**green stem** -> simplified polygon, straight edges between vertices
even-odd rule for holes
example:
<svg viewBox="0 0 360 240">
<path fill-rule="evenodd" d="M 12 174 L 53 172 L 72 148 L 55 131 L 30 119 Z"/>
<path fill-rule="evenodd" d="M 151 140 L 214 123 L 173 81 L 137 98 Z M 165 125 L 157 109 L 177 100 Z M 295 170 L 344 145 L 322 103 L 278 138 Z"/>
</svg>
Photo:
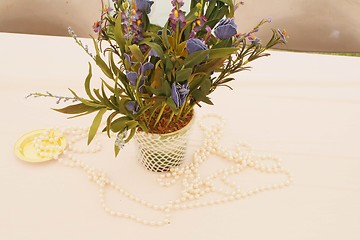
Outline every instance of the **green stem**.
<svg viewBox="0 0 360 240">
<path fill-rule="evenodd" d="M 187 100 L 186 100 L 183 105 L 182 105 L 176 118 L 176 121 L 178 121 L 182 115 L 182 113 L 185 107 Z"/>
<path fill-rule="evenodd" d="M 140 107 L 143 107 L 143 104 L 139 96 L 139 91 L 138 93 L 139 88 L 140 80 L 141 82 L 142 75 L 140 75 L 140 76 L 137 80 L 135 88 L 134 93 L 136 100 Z"/>
<path fill-rule="evenodd" d="M 154 127 L 156 127 L 156 126 L 160 120 L 165 109 L 166 105 L 165 103 L 162 103 L 162 107 L 159 113 L 155 122 Z"/>
<path fill-rule="evenodd" d="M 169 125 L 172 121 L 173 118 L 175 114 L 173 110 L 171 114 L 171 115 L 166 125 L 166 126 L 170 126 Z"/>
<path fill-rule="evenodd" d="M 195 103 L 191 106 L 189 106 L 189 109 L 185 112 L 184 116 L 186 117 L 193 109 L 196 103 Z"/>
</svg>

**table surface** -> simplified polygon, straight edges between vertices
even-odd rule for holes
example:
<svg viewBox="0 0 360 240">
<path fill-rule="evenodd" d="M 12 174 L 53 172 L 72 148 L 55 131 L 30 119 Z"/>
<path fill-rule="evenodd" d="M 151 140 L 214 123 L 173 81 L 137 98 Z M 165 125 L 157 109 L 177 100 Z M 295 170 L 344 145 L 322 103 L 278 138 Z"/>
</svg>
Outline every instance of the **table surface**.
<svg viewBox="0 0 360 240">
<path fill-rule="evenodd" d="M 221 205 L 177 212 L 173 216 L 171 224 L 163 227 L 149 227 L 124 219 L 112 217 L 103 211 L 99 203 L 97 186 L 89 183 L 85 174 L 78 170 L 65 167 L 54 161 L 41 164 L 31 164 L 20 161 L 14 156 L 13 145 L 19 137 L 32 130 L 57 126 L 87 125 L 92 121 L 91 117 L 69 120 L 65 116 L 49 109 L 57 106 L 53 99 L 24 99 L 29 92 L 49 92 L 68 95 L 68 86 L 81 92 L 90 59 L 70 38 L 12 34 L 0 33 L 0 96 L 2 106 L 0 136 L 1 151 L 0 168 L 0 238 L 5 240 L 20 239 L 108 239 L 257 239 L 315 239 L 360 239 L 360 80 L 360 58 L 271 51 L 272 56 L 253 63 L 253 70 L 236 75 L 236 81 L 231 84 L 233 91 L 226 88 L 219 89 L 211 96 L 215 106 L 204 106 L 196 111 L 198 116 L 213 112 L 225 116 L 224 136 L 221 142 L 230 147 L 239 142 L 249 142 L 260 152 L 275 154 L 281 158 L 294 177 L 294 182 L 289 188 L 262 193 L 246 199 Z M 101 153 L 87 157 L 88 164 L 104 169 L 112 179 L 140 196 L 160 202 L 172 198 L 177 189 L 163 189 L 156 184 L 157 175 L 146 171 L 136 160 L 136 150 L 134 143 L 130 143 L 115 160 L 111 148 L 111 141 L 103 138 L 104 149 Z M 261 183 L 274 180 L 272 176 L 260 175 L 247 172 L 238 180 L 244 183 Z M 195 123 L 191 141 L 192 150 L 201 143 L 202 137 Z M 109 200 L 118 210 L 127 205 L 114 194 L 109 193 Z M 220 161 L 215 157 L 210 157 L 207 168 L 212 169 L 211 161 Z M 102 75 L 96 71 L 94 79 Z"/>
</svg>

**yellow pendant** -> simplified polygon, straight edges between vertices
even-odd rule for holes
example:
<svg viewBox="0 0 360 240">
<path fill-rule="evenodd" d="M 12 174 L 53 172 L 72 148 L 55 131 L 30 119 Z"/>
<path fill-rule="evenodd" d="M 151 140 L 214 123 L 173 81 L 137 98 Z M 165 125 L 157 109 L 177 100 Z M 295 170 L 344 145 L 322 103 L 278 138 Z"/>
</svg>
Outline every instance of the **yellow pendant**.
<svg viewBox="0 0 360 240">
<path fill-rule="evenodd" d="M 46 156 L 40 156 L 37 151 L 34 144 L 34 139 L 42 135 L 46 132 L 46 129 L 39 129 L 41 130 L 36 130 L 28 133 L 19 138 L 15 144 L 14 149 L 15 156 L 22 160 L 28 162 L 33 163 L 37 163 L 49 161 L 54 159 L 54 157 Z M 62 149 L 54 149 L 52 153 L 55 155 L 59 155 L 63 152 L 67 145 L 66 139 L 62 135 L 55 144 L 62 147 Z M 52 145 L 54 144 L 48 143 L 47 144 L 48 146 Z M 58 131 L 55 131 L 55 134 L 58 135 Z"/>
</svg>

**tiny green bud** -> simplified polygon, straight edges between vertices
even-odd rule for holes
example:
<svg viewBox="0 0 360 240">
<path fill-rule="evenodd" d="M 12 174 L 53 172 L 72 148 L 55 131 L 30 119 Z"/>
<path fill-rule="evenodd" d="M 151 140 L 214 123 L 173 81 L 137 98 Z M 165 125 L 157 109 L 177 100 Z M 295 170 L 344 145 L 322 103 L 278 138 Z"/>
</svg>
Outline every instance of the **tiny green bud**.
<svg viewBox="0 0 360 240">
<path fill-rule="evenodd" d="M 198 17 L 199 15 L 198 11 L 197 13 L 196 11 L 194 14 L 195 17 Z"/>
<path fill-rule="evenodd" d="M 128 2 L 127 1 L 123 3 L 123 8 L 126 9 L 129 7 Z"/>
<path fill-rule="evenodd" d="M 196 6 L 199 10 L 200 9 L 202 8 L 202 4 L 200 2 L 196 4 Z"/>
</svg>

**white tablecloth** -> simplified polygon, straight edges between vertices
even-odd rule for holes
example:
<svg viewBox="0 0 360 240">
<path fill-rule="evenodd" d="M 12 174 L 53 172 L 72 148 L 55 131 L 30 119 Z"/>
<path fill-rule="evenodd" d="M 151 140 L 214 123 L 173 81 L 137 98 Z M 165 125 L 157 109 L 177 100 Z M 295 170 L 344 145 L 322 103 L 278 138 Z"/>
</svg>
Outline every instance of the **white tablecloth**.
<svg viewBox="0 0 360 240">
<path fill-rule="evenodd" d="M 60 239 L 145 239 L 149 240 L 168 239 L 252 239 L 317 240 L 360 239 L 360 76 L 359 72 L 360 58 L 273 51 L 271 57 L 262 59 L 253 64 L 253 71 L 240 73 L 231 85 L 234 91 L 225 88 L 217 90 L 212 96 L 215 106 L 205 106 L 197 111 L 198 116 L 213 112 L 223 115 L 227 121 L 222 142 L 232 147 L 237 142 L 247 141 L 261 152 L 272 153 L 282 158 L 284 164 L 293 174 L 295 182 L 289 187 L 281 190 L 262 193 L 246 199 L 222 205 L 176 212 L 170 225 L 159 227 L 144 226 L 125 219 L 112 217 L 103 211 L 99 203 L 97 187 L 90 183 L 81 171 L 64 167 L 55 161 L 41 164 L 28 164 L 17 159 L 13 152 L 14 143 L 23 134 L 35 129 L 57 126 L 85 125 L 90 123 L 91 117 L 69 120 L 63 115 L 49 109 L 57 106 L 52 99 L 24 99 L 29 92 L 49 92 L 68 95 L 68 86 L 82 93 L 83 82 L 87 74 L 87 61 L 92 61 L 70 38 L 24 35 L 0 33 L 0 91 L 1 113 L 0 144 L 1 148 L 0 169 L 0 239 L 8 240 L 19 239 Z M 156 184 L 157 175 L 146 171 L 136 160 L 136 149 L 133 143 L 129 144 L 116 160 L 113 156 L 111 141 L 103 138 L 104 150 L 100 154 L 88 156 L 83 160 L 96 167 L 103 168 L 113 180 L 140 196 L 160 203 L 173 198 L 178 189 L 163 189 Z M 241 181 L 254 183 L 274 180 L 275 176 L 259 175 L 249 171 L 245 173 Z M 116 194 L 108 193 L 109 203 L 118 210 L 127 205 Z M 201 137 L 194 126 L 191 150 L 200 144 Z M 211 157 L 207 168 L 211 169 L 219 158 Z M 127 210 L 140 211 L 135 205 Z M 97 81 L 98 71 L 94 78 L 94 87 Z"/>
</svg>

